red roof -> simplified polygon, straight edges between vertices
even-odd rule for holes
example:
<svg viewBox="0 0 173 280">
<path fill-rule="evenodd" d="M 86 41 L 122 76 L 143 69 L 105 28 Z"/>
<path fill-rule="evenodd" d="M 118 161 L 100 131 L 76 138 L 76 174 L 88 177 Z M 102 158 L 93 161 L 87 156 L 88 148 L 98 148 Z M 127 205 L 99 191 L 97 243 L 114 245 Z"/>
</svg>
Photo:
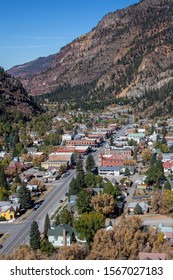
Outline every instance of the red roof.
<svg viewBox="0 0 173 280">
<path fill-rule="evenodd" d="M 171 169 L 173 166 L 173 162 L 171 161 L 167 161 L 163 163 L 164 170 L 165 169 Z"/>
</svg>

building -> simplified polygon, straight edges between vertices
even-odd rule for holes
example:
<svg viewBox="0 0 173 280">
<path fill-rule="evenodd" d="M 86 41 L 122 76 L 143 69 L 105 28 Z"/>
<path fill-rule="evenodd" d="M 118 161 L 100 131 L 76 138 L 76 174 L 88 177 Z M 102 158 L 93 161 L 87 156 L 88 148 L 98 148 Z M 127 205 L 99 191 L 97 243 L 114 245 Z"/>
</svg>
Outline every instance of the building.
<svg viewBox="0 0 173 280">
<path fill-rule="evenodd" d="M 164 173 L 166 174 L 170 173 L 171 174 L 173 170 L 173 161 L 167 161 L 163 162 Z"/>
<path fill-rule="evenodd" d="M 19 212 L 20 208 L 20 204 L 16 203 L 11 203 L 11 201 L 0 201 L 0 217 L 4 217 L 5 219 L 9 221 L 10 220 L 14 220 L 17 216 Z"/>
<path fill-rule="evenodd" d="M 66 141 L 74 139 L 73 138 L 73 134 L 65 134 L 63 135 L 62 136 L 62 141 Z"/>
<path fill-rule="evenodd" d="M 102 153 L 99 157 L 99 165 L 103 167 L 104 165 L 104 167 L 109 166 L 109 167 L 112 166 L 125 166 L 125 161 L 126 163 L 127 158 L 122 155 L 118 154 L 106 155 L 102 155 Z"/>
<path fill-rule="evenodd" d="M 119 148 L 114 146 L 110 146 L 107 142 L 107 144 L 104 149 L 103 151 L 103 155 L 121 154 L 122 155 L 126 157 L 127 158 L 131 158 L 133 154 L 133 152 L 132 148 L 128 146 L 120 147 Z"/>
<path fill-rule="evenodd" d="M 56 247 L 63 246 L 70 246 L 75 240 L 75 234 L 73 229 L 70 225 L 66 224 L 62 224 L 54 228 L 48 229 L 48 239 L 51 244 Z"/>
<path fill-rule="evenodd" d="M 138 205 L 142 208 L 143 214 L 146 214 L 149 210 L 149 206 L 147 202 L 138 202 L 140 203 L 136 202 L 132 202 L 128 203 L 128 213 L 130 214 L 134 214 L 134 209 L 137 204 L 140 204 Z"/>
<path fill-rule="evenodd" d="M 68 165 L 72 165 L 75 161 L 74 153 L 72 152 L 55 152 L 50 154 L 49 155 L 48 160 L 51 161 L 66 161 L 70 164 Z"/>
<path fill-rule="evenodd" d="M 70 147 L 75 146 L 86 146 L 97 147 L 98 145 L 98 143 L 94 137 L 94 139 L 82 138 L 84 139 L 80 139 L 68 140 L 66 142 L 66 146 L 72 146 Z"/>
<path fill-rule="evenodd" d="M 101 176 L 121 176 L 119 175 L 124 174 L 126 168 L 128 168 L 131 174 L 134 174 L 134 167 L 130 166 L 107 166 L 103 167 L 101 166 L 99 167 L 98 168 L 98 174 Z"/>
</svg>

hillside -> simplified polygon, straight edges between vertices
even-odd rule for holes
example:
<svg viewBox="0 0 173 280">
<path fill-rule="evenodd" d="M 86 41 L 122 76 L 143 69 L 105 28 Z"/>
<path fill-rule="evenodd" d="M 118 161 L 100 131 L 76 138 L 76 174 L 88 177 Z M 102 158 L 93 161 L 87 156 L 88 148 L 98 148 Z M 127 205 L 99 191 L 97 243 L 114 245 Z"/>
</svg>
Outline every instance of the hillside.
<svg viewBox="0 0 173 280">
<path fill-rule="evenodd" d="M 8 118 L 9 114 L 11 116 L 21 115 L 25 116 L 29 118 L 41 112 L 42 110 L 35 102 L 32 97 L 28 95 L 26 91 L 23 87 L 20 81 L 12 77 L 8 74 L 0 67 L 0 119 L 4 119 Z"/>
<path fill-rule="evenodd" d="M 40 64 L 36 66 L 35 61 L 29 63 L 33 71 L 28 71 L 28 64 L 21 66 L 15 67 L 15 72 L 15 76 L 23 76 L 20 79 L 23 85 L 31 95 L 39 95 L 54 91 L 61 87 L 71 88 L 75 86 L 80 86 L 87 84 L 88 95 L 90 99 L 109 99 L 118 96 L 139 96 L 147 90 L 156 90 L 173 80 L 173 0 L 144 0 L 127 8 L 106 15 L 92 31 L 78 38 L 61 49 L 60 52 L 53 56 L 51 61 L 42 73 L 36 74 L 41 67 Z M 7 72 L 14 74 L 13 68 Z M 40 63 L 44 63 L 44 58 Z M 69 91 L 69 97 L 72 91 Z"/>
</svg>

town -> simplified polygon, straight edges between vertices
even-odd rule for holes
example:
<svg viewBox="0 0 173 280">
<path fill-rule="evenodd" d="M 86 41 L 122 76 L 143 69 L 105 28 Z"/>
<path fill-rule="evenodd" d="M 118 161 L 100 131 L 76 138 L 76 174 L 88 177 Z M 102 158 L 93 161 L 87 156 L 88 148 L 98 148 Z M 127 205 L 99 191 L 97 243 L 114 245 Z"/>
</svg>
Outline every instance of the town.
<svg viewBox="0 0 173 280">
<path fill-rule="evenodd" d="M 22 245 L 29 244 L 33 250 L 41 248 L 42 253 L 52 253 L 58 248 L 78 246 L 80 252 L 85 245 L 91 247 L 90 258 L 99 258 L 99 253 L 94 249 L 100 234 L 111 234 L 114 226 L 120 229 L 122 225 L 131 231 L 141 231 L 141 237 L 147 231 L 148 238 L 139 251 L 130 250 L 122 256 L 117 253 L 117 258 L 123 257 L 130 259 L 166 259 L 171 258 L 173 242 L 173 174 L 173 119 L 162 119 L 155 121 L 134 116 L 127 105 L 120 106 L 109 106 L 101 113 L 85 112 L 81 110 L 57 113 L 53 111 L 45 114 L 45 121 L 39 117 L 26 124 L 11 128 L 8 132 L 6 127 L 1 134 L 1 149 L 0 156 L 1 160 L 0 217 L 0 233 L 1 255 L 12 254 L 15 249 Z M 32 236 L 35 229 L 38 233 L 38 238 Z M 155 242 L 149 242 L 152 235 Z M 152 244 L 147 250 L 147 242 Z M 134 224 L 134 228 L 128 228 Z M 66 252 L 60 252 L 63 256 Z"/>
</svg>

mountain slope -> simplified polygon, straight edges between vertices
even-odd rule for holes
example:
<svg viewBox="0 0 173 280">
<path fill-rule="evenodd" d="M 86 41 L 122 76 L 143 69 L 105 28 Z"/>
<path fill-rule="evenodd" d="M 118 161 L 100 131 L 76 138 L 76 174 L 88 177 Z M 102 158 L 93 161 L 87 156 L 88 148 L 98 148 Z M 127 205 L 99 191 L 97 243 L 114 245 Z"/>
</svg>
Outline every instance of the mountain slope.
<svg viewBox="0 0 173 280">
<path fill-rule="evenodd" d="M 3 117 L 8 115 L 9 114 L 13 116 L 17 114 L 21 114 L 21 112 L 23 116 L 27 116 L 27 118 L 29 118 L 33 116 L 42 112 L 42 110 L 35 102 L 32 97 L 28 95 L 26 91 L 23 87 L 20 81 L 14 78 L 13 78 L 8 74 L 0 67 L 0 118 L 4 118 Z"/>
<path fill-rule="evenodd" d="M 173 65 L 173 4 L 173 0 L 144 0 L 139 3 L 118 11 L 106 15 L 91 32 L 78 38 L 71 43 L 61 49 L 59 53 L 54 55 L 48 69 L 41 73 L 34 75 L 29 75 L 20 79 L 30 94 L 35 95 L 42 94 L 56 90 L 59 86 L 68 85 L 73 86 L 92 83 L 91 89 L 103 88 L 108 92 L 107 99 L 116 95 L 122 96 L 126 94 L 131 96 L 143 94 L 146 89 L 156 89 L 173 79 L 172 71 Z M 20 67 L 15 69 L 15 75 L 20 75 L 21 72 Z"/>
</svg>

